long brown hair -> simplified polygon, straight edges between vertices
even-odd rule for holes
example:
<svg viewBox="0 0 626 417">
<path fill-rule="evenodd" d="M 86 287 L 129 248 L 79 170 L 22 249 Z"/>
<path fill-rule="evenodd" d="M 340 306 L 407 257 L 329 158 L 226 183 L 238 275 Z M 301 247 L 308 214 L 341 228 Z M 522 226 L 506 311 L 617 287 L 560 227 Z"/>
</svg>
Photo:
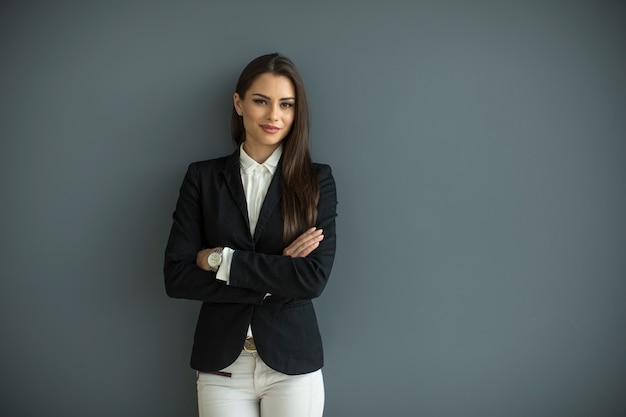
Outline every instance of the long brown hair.
<svg viewBox="0 0 626 417">
<path fill-rule="evenodd" d="M 311 160 L 309 145 L 309 118 L 308 105 L 303 82 L 295 66 L 288 58 L 277 53 L 257 57 L 247 65 L 242 72 L 236 86 L 236 91 L 242 99 L 258 76 L 267 73 L 280 76 L 285 76 L 291 80 L 295 90 L 295 115 L 293 124 L 290 131 L 283 140 L 282 171 L 282 185 L 283 239 L 286 245 L 290 243 L 308 228 L 315 225 L 317 218 L 317 204 L 320 191 L 316 173 Z M 231 136 L 238 146 L 245 141 L 245 131 L 242 119 L 233 107 L 231 119 Z"/>
</svg>

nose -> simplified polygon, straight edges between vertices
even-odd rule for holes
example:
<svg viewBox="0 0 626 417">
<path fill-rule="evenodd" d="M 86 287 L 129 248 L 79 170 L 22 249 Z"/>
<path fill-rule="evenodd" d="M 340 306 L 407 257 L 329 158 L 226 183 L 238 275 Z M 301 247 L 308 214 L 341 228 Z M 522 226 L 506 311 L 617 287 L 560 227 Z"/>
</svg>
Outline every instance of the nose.
<svg viewBox="0 0 626 417">
<path fill-rule="evenodd" d="M 267 117 L 268 120 L 278 120 L 279 110 L 280 112 L 279 104 L 275 105 L 273 105 L 269 106 Z"/>
</svg>

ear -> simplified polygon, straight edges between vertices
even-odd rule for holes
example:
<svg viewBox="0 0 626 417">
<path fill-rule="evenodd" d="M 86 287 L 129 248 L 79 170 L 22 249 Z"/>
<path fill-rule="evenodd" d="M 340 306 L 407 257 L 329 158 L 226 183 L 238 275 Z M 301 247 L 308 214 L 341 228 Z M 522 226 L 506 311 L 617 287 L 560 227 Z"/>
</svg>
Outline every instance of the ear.
<svg viewBox="0 0 626 417">
<path fill-rule="evenodd" d="M 236 91 L 233 96 L 233 101 L 234 107 L 237 113 L 241 113 L 242 111 L 242 100 L 238 93 Z"/>
</svg>

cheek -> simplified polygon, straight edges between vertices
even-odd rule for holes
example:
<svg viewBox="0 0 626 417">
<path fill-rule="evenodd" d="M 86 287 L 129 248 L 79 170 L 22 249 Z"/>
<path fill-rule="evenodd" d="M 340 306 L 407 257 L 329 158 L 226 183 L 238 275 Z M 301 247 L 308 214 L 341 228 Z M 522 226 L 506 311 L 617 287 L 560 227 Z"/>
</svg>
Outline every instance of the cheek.
<svg viewBox="0 0 626 417">
<path fill-rule="evenodd" d="M 254 124 L 256 119 L 257 119 L 257 115 L 256 115 L 253 107 L 249 106 L 245 106 L 242 108 L 243 114 L 242 118 L 244 126 L 245 127 Z"/>
<path fill-rule="evenodd" d="M 285 124 L 289 125 L 290 126 L 292 125 L 295 119 L 295 113 L 293 112 L 291 113 L 286 115 L 284 121 L 285 119 Z"/>
</svg>

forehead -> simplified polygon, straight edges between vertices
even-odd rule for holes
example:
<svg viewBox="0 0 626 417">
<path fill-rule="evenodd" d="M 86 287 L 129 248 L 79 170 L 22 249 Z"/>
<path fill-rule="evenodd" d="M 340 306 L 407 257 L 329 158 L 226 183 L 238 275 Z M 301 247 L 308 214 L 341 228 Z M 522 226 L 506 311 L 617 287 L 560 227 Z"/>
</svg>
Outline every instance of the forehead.
<svg viewBox="0 0 626 417">
<path fill-rule="evenodd" d="M 269 73 L 264 73 L 256 78 L 251 85 L 248 91 L 249 94 L 261 94 L 274 99 L 291 98 L 295 98 L 295 89 L 293 84 L 288 77 L 281 75 L 276 75 Z"/>
</svg>

